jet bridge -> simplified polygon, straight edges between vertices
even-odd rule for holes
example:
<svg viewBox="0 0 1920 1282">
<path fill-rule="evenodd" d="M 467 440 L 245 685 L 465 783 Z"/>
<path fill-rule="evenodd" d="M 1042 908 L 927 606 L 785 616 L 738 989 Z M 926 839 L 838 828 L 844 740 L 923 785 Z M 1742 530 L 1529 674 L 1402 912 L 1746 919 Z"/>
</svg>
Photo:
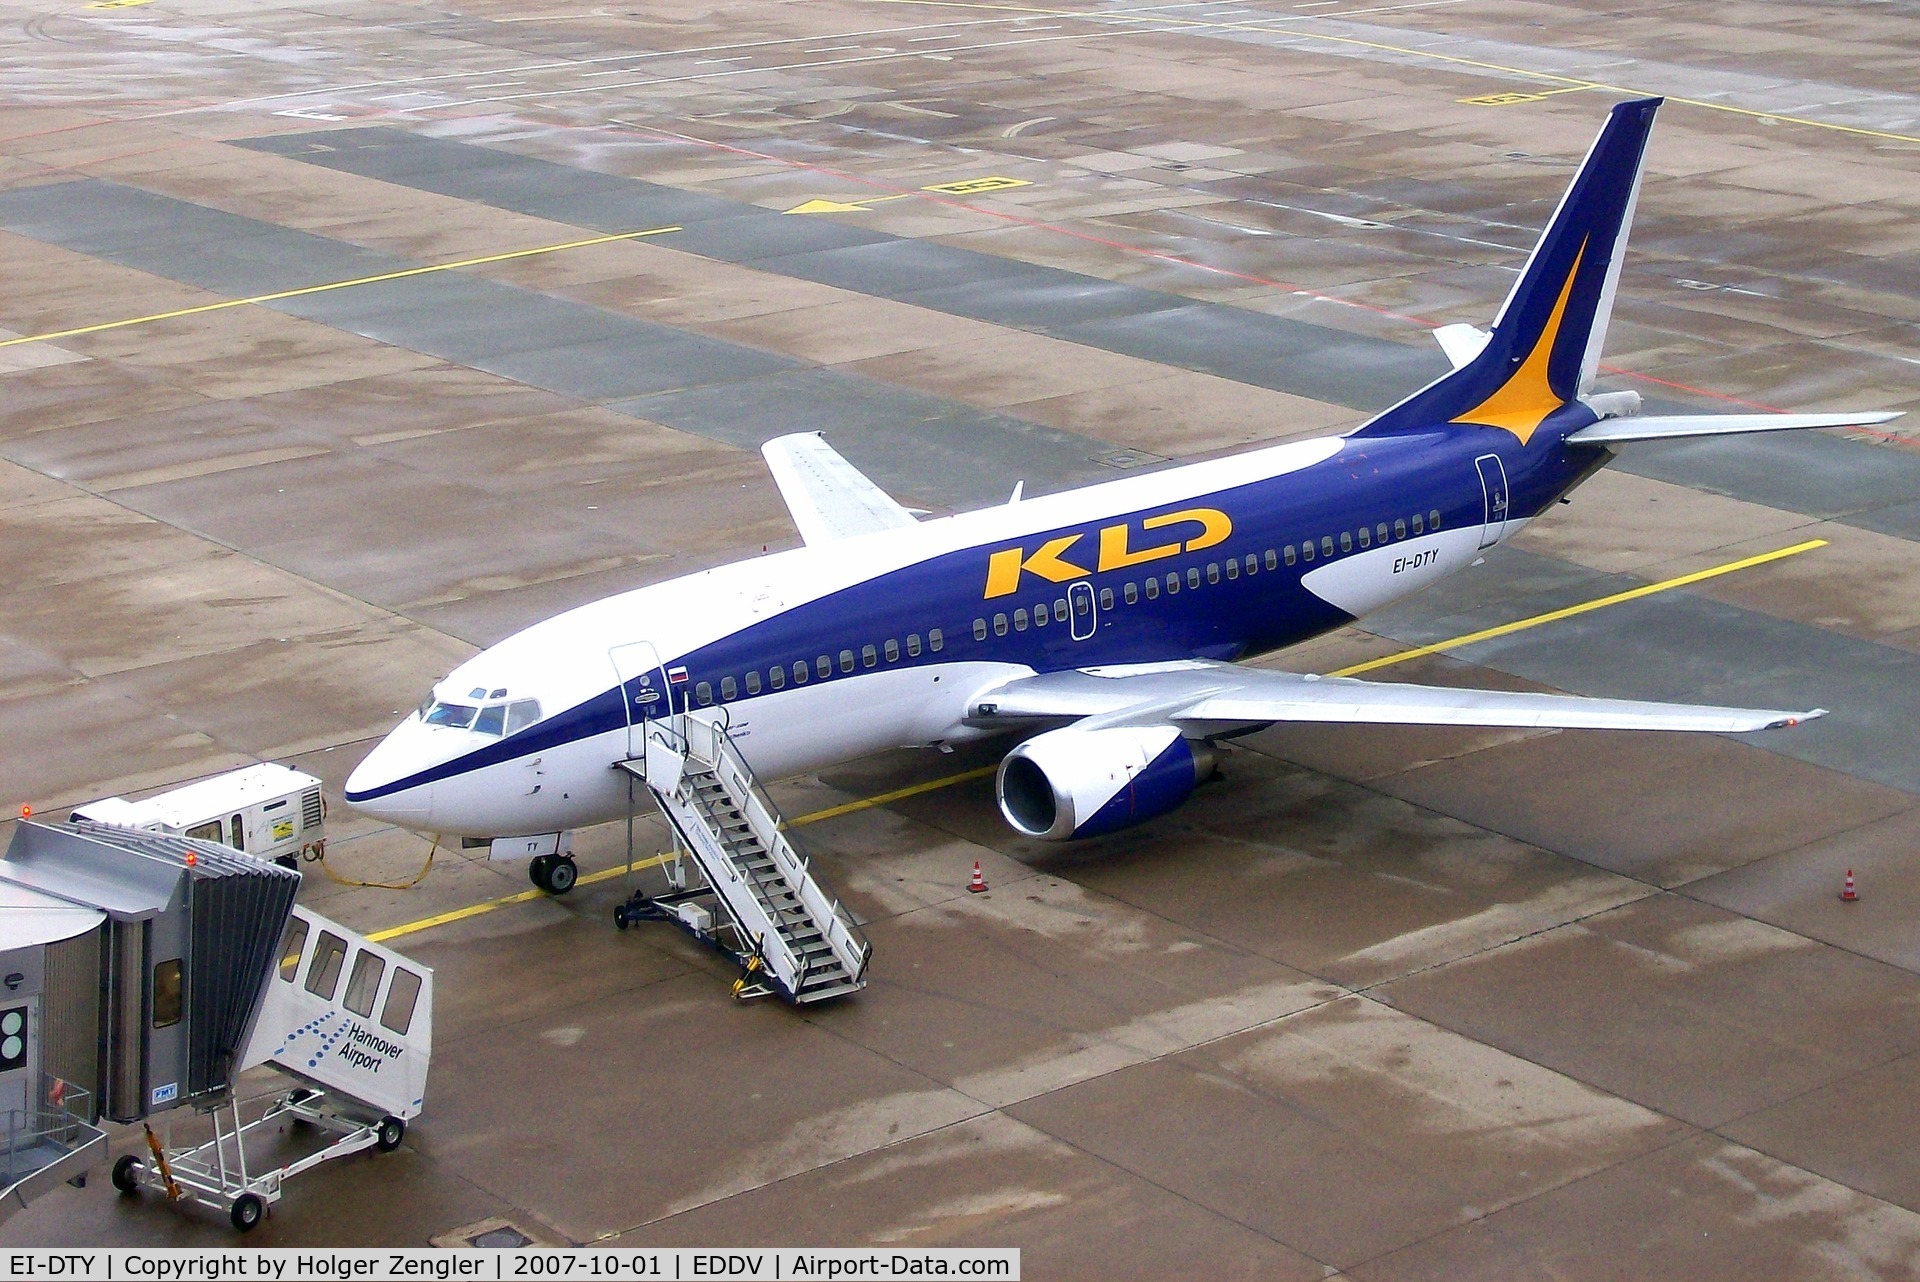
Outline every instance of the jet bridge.
<svg viewBox="0 0 1920 1282">
<path fill-rule="evenodd" d="M 842 906 L 828 892 L 784 830 L 784 824 L 729 735 L 722 716 L 685 714 L 644 722 L 641 755 L 615 763 L 646 788 L 674 831 L 677 849 L 690 856 L 705 883 L 691 886 L 678 859 L 671 867 L 669 894 L 636 896 L 614 910 L 620 929 L 639 919 L 669 919 L 741 962 L 744 973 L 734 995 L 744 998 L 776 994 L 793 1003 L 806 1005 L 863 989 L 872 948 Z"/>
<path fill-rule="evenodd" d="M 289 1176 L 348 1152 L 396 1147 L 422 1104 L 431 1037 L 431 972 L 295 904 L 300 874 L 214 842 L 87 821 L 51 824 L 21 821 L 0 867 L 0 1032 L 0 1106 L 6 1121 L 1 1217 L 63 1180 L 80 1176 L 106 1152 L 101 1120 L 144 1125 L 151 1161 L 128 1153 L 113 1166 L 113 1183 L 126 1193 L 147 1185 L 225 1211 L 242 1231 L 257 1225 Z M 328 1142 L 278 1166 L 258 1162 L 261 1133 L 288 1118 L 308 1124 Z M 261 1116 L 245 1121 L 233 1084 L 239 1073 L 262 1064 L 292 1077 L 297 1085 L 272 1099 Z M 171 1125 L 182 1110 L 211 1122 L 213 1140 L 176 1147 Z M 164 1141 L 148 1122 L 163 1117 Z"/>
</svg>

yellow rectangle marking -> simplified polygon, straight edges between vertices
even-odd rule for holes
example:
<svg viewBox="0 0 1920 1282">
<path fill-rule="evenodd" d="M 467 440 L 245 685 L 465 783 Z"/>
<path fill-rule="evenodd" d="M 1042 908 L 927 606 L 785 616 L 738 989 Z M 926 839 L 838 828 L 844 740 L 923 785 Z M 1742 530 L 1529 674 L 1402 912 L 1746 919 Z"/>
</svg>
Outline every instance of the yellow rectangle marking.
<svg viewBox="0 0 1920 1282">
<path fill-rule="evenodd" d="M 959 181 L 922 187 L 923 191 L 954 195 L 971 195 L 1032 185 L 1030 181 L 1006 177 L 989 176 L 976 179 Z"/>
</svg>

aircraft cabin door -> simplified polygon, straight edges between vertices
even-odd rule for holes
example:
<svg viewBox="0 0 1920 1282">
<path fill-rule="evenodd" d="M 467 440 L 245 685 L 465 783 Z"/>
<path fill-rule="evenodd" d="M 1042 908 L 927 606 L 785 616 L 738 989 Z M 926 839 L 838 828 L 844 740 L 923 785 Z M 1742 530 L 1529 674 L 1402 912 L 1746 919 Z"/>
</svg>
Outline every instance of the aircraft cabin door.
<svg viewBox="0 0 1920 1282">
<path fill-rule="evenodd" d="M 1485 499 L 1485 513 L 1483 530 L 1479 546 L 1483 549 L 1492 546 L 1502 537 L 1509 512 L 1509 494 L 1507 478 L 1498 455 L 1489 454 L 1481 456 L 1475 460 Z"/>
<path fill-rule="evenodd" d="M 1083 580 L 1072 582 L 1068 592 L 1068 599 L 1071 635 L 1076 642 L 1090 639 L 1097 627 L 1097 614 L 1094 592 L 1090 584 Z"/>
<path fill-rule="evenodd" d="M 635 642 L 612 647 L 609 653 L 622 694 L 627 730 L 626 753 L 629 758 L 640 755 L 644 750 L 645 729 L 648 722 L 670 717 L 674 714 L 672 689 L 655 648 L 649 642 Z"/>
</svg>

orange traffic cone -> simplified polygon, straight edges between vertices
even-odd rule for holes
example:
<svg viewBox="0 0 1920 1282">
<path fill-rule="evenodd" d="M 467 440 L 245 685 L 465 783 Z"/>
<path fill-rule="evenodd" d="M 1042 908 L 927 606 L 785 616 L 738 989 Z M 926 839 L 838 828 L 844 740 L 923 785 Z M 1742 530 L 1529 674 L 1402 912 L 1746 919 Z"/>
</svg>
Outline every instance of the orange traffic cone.
<svg viewBox="0 0 1920 1282">
<path fill-rule="evenodd" d="M 970 893 L 982 893 L 988 890 L 979 861 L 975 860 L 971 880 L 967 888 Z"/>
<path fill-rule="evenodd" d="M 1840 898 L 1845 902 L 1856 902 L 1858 898 L 1853 870 L 1849 868 L 1846 873 Z"/>
</svg>

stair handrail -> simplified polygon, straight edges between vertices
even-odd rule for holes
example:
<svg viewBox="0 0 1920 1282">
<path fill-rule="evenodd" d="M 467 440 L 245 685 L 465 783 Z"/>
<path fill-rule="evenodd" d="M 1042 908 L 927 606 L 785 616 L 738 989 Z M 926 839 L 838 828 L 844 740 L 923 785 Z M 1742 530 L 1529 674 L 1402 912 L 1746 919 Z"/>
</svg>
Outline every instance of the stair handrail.
<svg viewBox="0 0 1920 1282">
<path fill-rule="evenodd" d="M 762 916 L 768 919 L 775 945 L 788 961 L 788 967 L 797 975 L 792 986 L 796 995 L 809 967 L 804 957 L 795 953 L 782 936 L 777 911 L 772 908 L 773 897 L 761 875 L 732 856 L 719 834 L 723 831 L 720 818 L 695 787 L 686 786 L 687 800 L 705 816 L 708 830 L 730 868 L 747 876 L 757 893 L 756 902 Z M 764 957 L 766 950 L 765 930 L 751 935 L 756 948 Z M 683 775 L 683 787 L 687 783 Z"/>
<path fill-rule="evenodd" d="M 812 877 L 810 856 L 793 841 L 786 822 L 769 795 L 756 786 L 756 777 L 721 718 L 689 717 L 687 721 L 700 723 L 710 734 L 713 745 L 712 757 L 717 771 L 723 763 L 733 769 L 742 780 L 745 806 L 758 808 L 773 839 L 768 846 L 778 865 L 780 844 L 803 877 L 793 889 L 819 923 L 831 946 L 839 943 L 834 952 L 859 959 L 857 965 L 848 967 L 851 976 L 862 975 L 871 956 L 871 943 L 836 898 L 829 896 Z"/>
</svg>

